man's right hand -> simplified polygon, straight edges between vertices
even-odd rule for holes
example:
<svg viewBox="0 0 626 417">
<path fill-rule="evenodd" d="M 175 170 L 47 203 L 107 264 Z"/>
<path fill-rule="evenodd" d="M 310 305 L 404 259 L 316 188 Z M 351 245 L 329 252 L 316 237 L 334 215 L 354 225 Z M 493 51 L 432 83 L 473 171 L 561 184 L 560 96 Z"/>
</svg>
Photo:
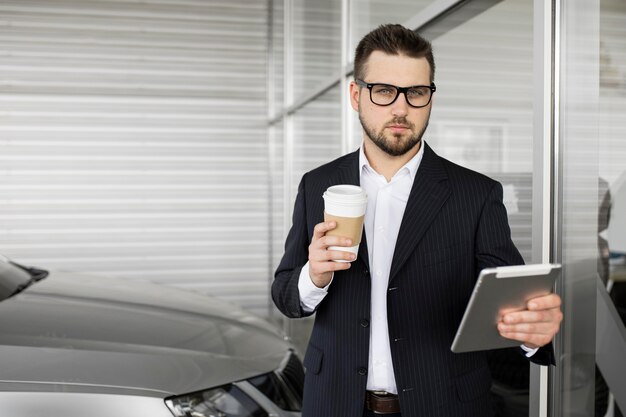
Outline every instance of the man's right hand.
<svg viewBox="0 0 626 417">
<path fill-rule="evenodd" d="M 334 260 L 343 260 L 352 261 L 356 259 L 356 255 L 346 251 L 338 251 L 328 250 L 328 246 L 344 246 L 348 247 L 352 246 L 351 240 L 345 237 L 331 236 L 325 236 L 326 232 L 336 227 L 336 222 L 332 221 L 317 224 L 314 228 L 312 240 L 309 246 L 309 274 L 312 281 L 317 287 L 322 288 L 329 284 L 333 276 L 334 271 L 350 269 L 350 262 L 334 262 Z"/>
</svg>

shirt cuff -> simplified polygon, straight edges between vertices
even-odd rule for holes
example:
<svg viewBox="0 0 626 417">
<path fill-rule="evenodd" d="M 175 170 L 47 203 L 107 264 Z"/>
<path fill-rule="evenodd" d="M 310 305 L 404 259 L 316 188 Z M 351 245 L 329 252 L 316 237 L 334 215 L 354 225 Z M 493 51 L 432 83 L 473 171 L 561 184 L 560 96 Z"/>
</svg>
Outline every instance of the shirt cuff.
<svg viewBox="0 0 626 417">
<path fill-rule="evenodd" d="M 332 278 L 328 285 L 322 288 L 317 287 L 312 281 L 309 275 L 309 262 L 307 262 L 302 269 L 299 276 L 298 287 L 300 299 L 300 303 L 303 310 L 308 313 L 313 312 L 328 293 L 328 288 L 332 282 Z"/>
<path fill-rule="evenodd" d="M 540 348 L 529 348 L 524 345 L 519 346 L 526 352 L 525 355 L 528 358 L 532 357 L 539 349 Z"/>
</svg>

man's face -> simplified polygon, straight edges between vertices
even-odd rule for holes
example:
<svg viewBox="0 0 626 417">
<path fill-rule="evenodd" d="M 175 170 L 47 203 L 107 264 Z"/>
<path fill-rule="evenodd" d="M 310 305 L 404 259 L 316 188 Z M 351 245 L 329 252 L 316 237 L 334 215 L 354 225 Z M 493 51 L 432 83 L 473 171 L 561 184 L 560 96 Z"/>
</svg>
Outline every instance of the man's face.
<svg viewBox="0 0 626 417">
<path fill-rule="evenodd" d="M 432 100 L 426 107 L 420 108 L 411 107 L 407 102 L 404 94 L 400 94 L 393 104 L 386 106 L 380 106 L 371 102 L 369 90 L 365 87 L 360 87 L 353 82 L 350 85 L 351 106 L 359 113 L 359 119 L 364 131 L 365 140 L 369 140 L 386 153 L 392 156 L 399 156 L 404 155 L 419 144 L 428 124 L 432 104 Z M 430 66 L 425 58 L 413 58 L 402 55 L 389 55 L 380 51 L 374 51 L 367 60 L 364 81 L 368 83 L 381 83 L 404 87 L 419 85 L 430 86 Z"/>
</svg>

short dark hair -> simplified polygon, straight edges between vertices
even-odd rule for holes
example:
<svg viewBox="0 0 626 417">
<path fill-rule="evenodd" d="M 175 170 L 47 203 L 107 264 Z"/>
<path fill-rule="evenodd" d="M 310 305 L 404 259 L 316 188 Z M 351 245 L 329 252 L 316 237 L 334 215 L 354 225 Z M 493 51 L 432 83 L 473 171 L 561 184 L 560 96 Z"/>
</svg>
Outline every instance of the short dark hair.
<svg viewBox="0 0 626 417">
<path fill-rule="evenodd" d="M 398 24 L 386 24 L 378 27 L 364 36 L 356 47 L 354 63 L 354 78 L 363 79 L 366 68 L 366 62 L 370 55 L 375 51 L 381 51 L 390 55 L 397 55 L 402 54 L 412 58 L 426 58 L 431 70 L 430 78 L 432 83 L 434 80 L 435 70 L 435 66 L 431 43 L 417 33 Z"/>
</svg>

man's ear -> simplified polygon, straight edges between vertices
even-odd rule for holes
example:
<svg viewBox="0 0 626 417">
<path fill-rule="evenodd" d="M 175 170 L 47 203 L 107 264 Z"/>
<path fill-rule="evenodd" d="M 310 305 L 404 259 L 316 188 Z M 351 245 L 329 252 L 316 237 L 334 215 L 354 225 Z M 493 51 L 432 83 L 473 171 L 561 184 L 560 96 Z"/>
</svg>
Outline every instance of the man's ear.
<svg viewBox="0 0 626 417">
<path fill-rule="evenodd" d="M 359 107 L 360 87 L 353 81 L 351 81 L 349 86 L 350 90 L 349 92 L 350 96 L 350 102 L 353 109 L 358 112 L 359 111 Z"/>
</svg>

